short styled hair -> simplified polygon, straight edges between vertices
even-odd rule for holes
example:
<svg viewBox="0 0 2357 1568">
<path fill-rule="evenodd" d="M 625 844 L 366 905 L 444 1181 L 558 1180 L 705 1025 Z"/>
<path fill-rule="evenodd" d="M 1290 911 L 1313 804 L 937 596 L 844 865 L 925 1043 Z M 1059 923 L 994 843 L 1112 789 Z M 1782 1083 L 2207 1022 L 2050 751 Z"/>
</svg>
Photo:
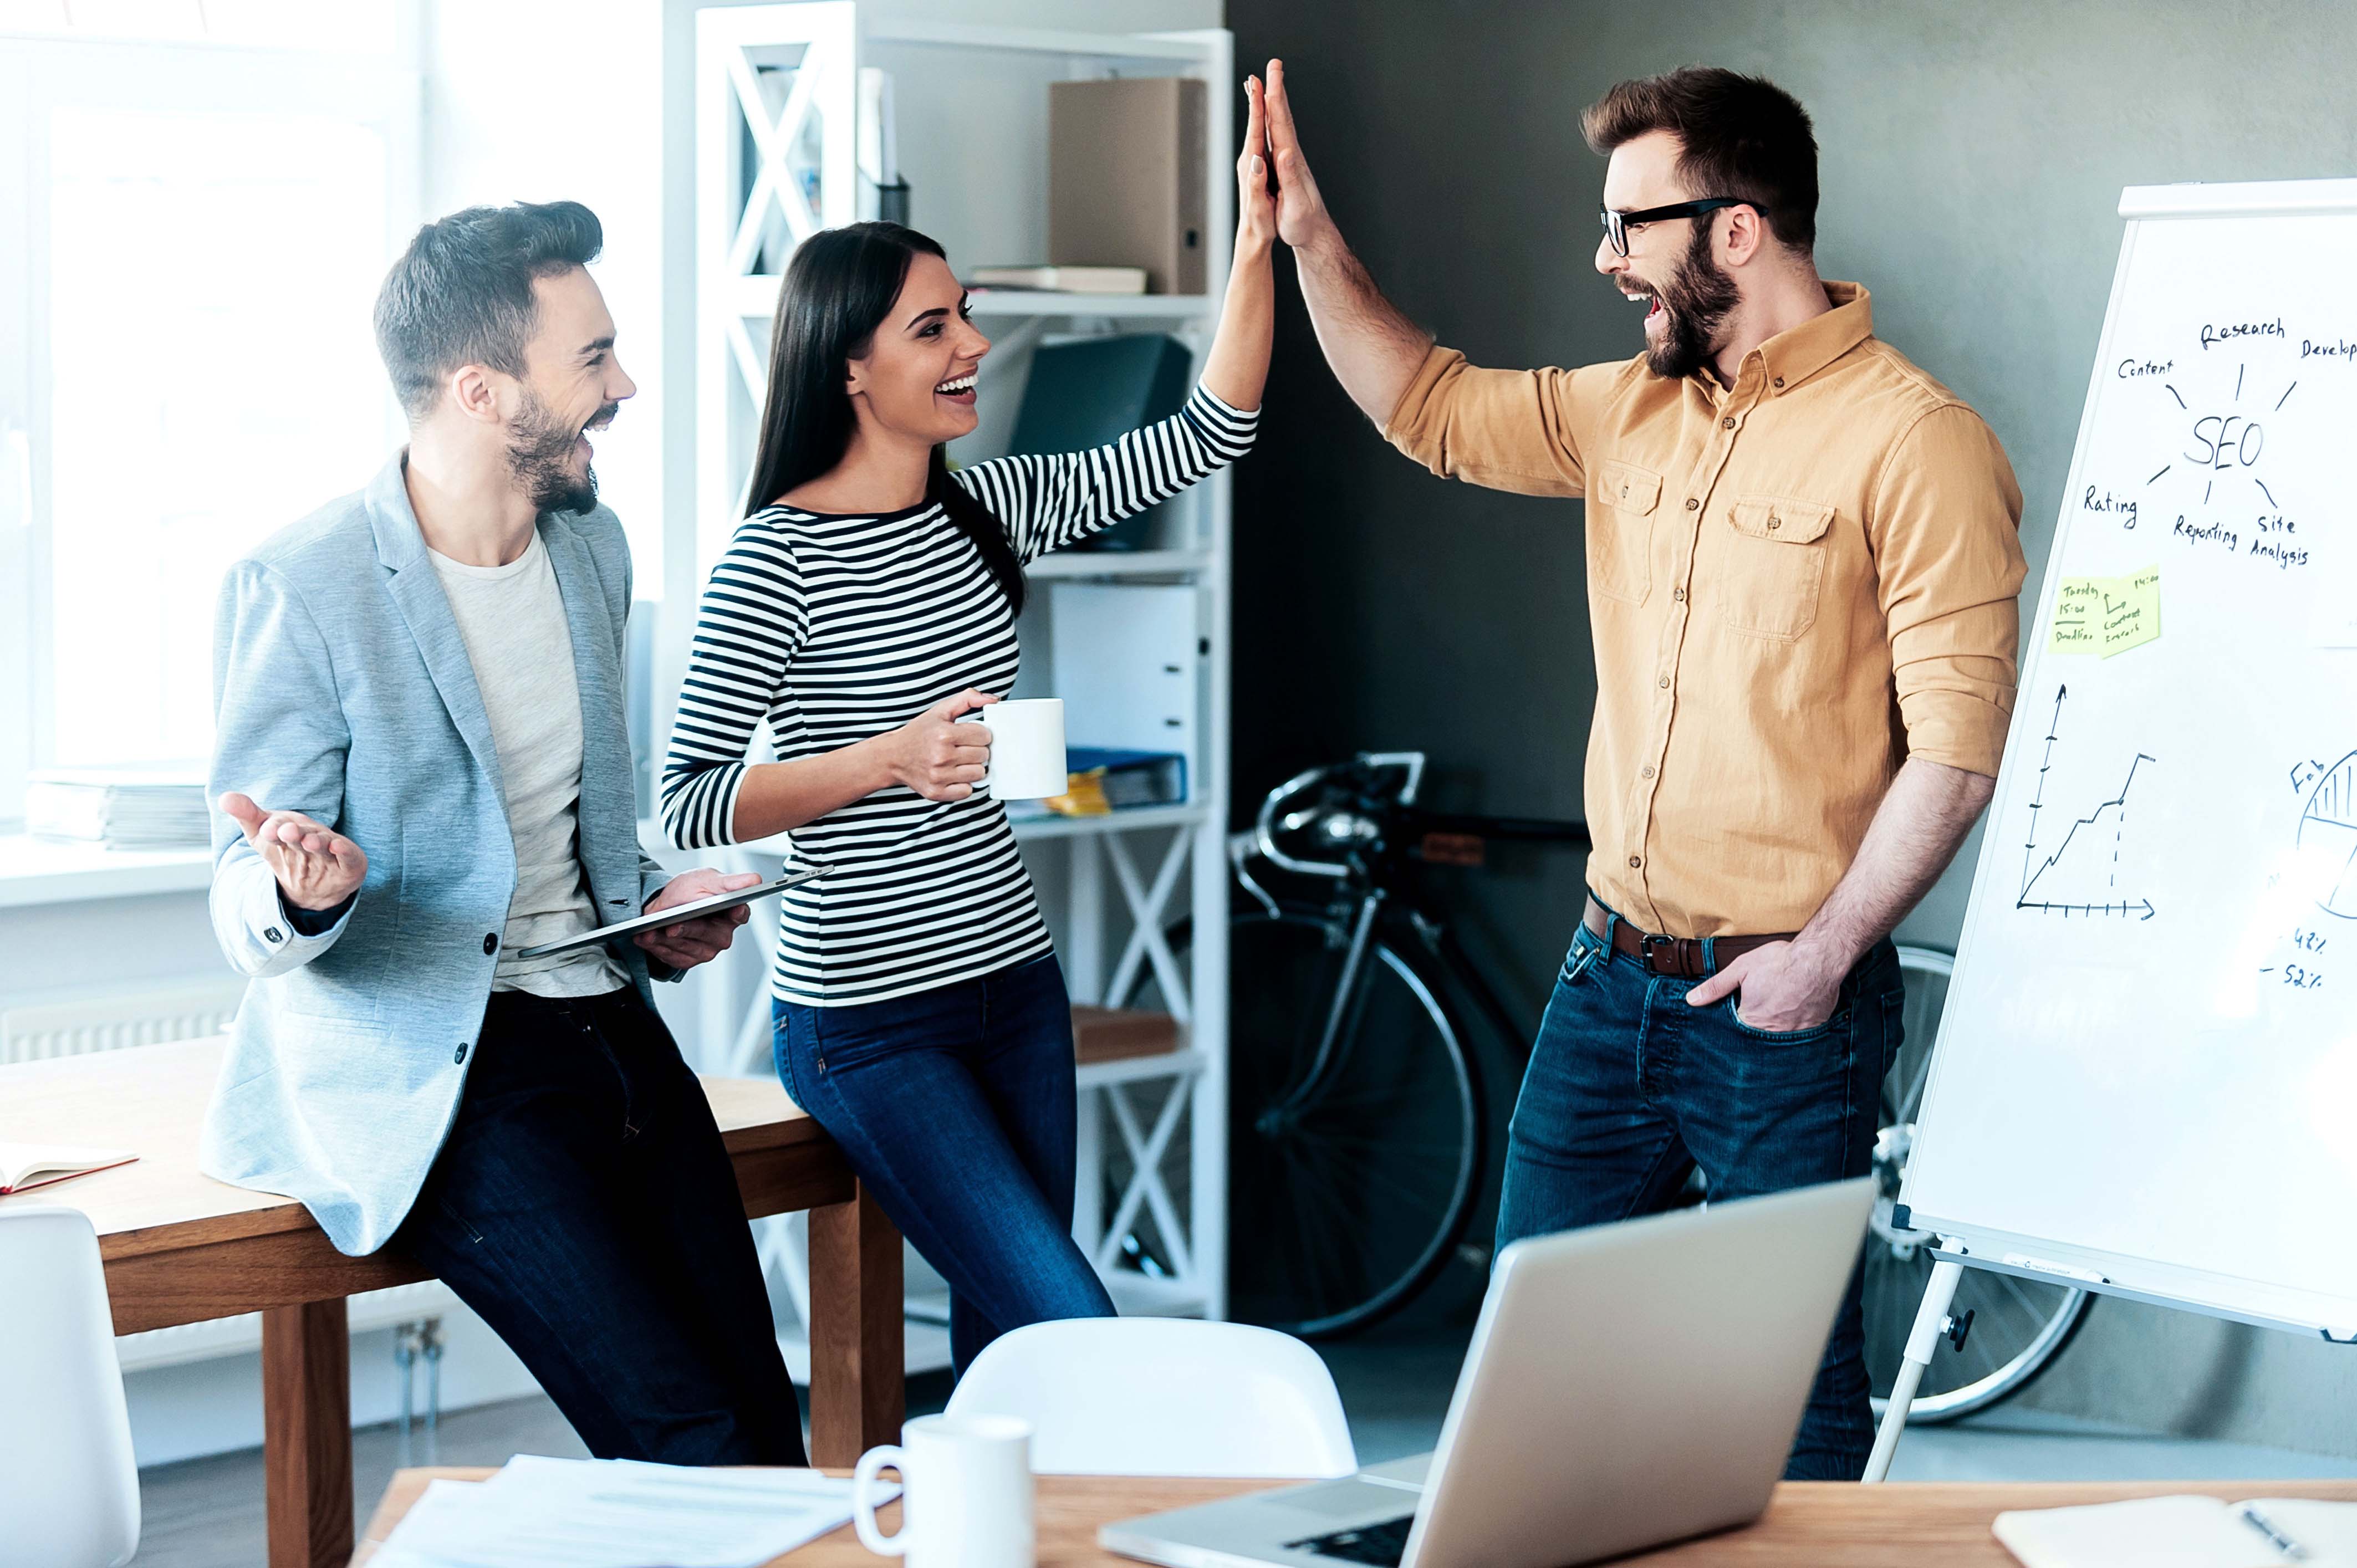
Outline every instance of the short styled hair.
<svg viewBox="0 0 2357 1568">
<path fill-rule="evenodd" d="M 431 412 L 444 377 L 463 364 L 476 363 L 521 378 L 525 373 L 525 349 L 537 324 L 533 281 L 587 265 L 602 249 L 602 227 L 592 210 L 576 201 L 469 207 L 424 226 L 391 269 L 381 289 L 372 317 L 378 347 L 403 407 L 413 421 Z"/>
<path fill-rule="evenodd" d="M 1620 81 L 1582 113 L 1582 130 L 1590 147 L 1601 155 L 1652 131 L 1669 131 L 1684 146 L 1677 168 L 1697 198 L 1724 197 L 1738 199 L 1758 209 L 1774 237 L 1803 256 L 1813 252 L 1818 197 L 1817 148 L 1810 118 L 1799 100 L 1765 79 L 1715 67 L 1687 66 L 1660 75 Z"/>
</svg>

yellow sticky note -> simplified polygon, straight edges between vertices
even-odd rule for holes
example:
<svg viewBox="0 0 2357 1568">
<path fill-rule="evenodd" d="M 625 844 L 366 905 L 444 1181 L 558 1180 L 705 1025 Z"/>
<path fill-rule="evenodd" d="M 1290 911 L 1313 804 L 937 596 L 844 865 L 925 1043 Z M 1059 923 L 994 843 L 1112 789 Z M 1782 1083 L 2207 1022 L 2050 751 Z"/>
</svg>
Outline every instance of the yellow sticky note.
<svg viewBox="0 0 2357 1568">
<path fill-rule="evenodd" d="M 2102 656 L 2106 658 L 2157 639 L 2160 633 L 2159 573 L 2157 565 L 2122 577 L 2104 580 L 2101 630 Z"/>
<path fill-rule="evenodd" d="M 2101 627 L 2104 597 L 2101 577 L 2065 578 L 2060 585 L 2049 646 L 2053 653 L 2063 654 L 2096 651 L 2101 644 Z"/>
<path fill-rule="evenodd" d="M 2060 586 L 2050 638 L 2050 650 L 2057 654 L 2098 653 L 2104 659 L 2158 639 L 2160 629 L 2159 574 L 2157 566 L 2119 577 L 2066 577 Z"/>
</svg>

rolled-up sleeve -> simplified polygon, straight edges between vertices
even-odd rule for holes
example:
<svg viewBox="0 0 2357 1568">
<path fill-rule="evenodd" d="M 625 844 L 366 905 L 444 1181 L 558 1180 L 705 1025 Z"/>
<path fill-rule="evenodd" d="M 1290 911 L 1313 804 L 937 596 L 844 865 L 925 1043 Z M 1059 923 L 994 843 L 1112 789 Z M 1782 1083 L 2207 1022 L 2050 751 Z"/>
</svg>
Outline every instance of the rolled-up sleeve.
<svg viewBox="0 0 2357 1568">
<path fill-rule="evenodd" d="M 1617 366 L 1511 371 L 1476 368 L 1456 350 L 1436 346 L 1429 352 L 1383 428 L 1392 445 L 1436 475 L 1514 493 L 1566 498 L 1584 496 L 1587 478 L 1581 431 Z"/>
<path fill-rule="evenodd" d="M 2022 499 L 2013 471 L 1996 436 L 1970 407 L 1947 403 L 1921 416 L 1890 450 L 1876 489 L 1868 527 L 1908 755 L 1993 778 L 1998 770 L 2018 682 L 2018 593 L 2027 573 L 2018 531 Z"/>
</svg>

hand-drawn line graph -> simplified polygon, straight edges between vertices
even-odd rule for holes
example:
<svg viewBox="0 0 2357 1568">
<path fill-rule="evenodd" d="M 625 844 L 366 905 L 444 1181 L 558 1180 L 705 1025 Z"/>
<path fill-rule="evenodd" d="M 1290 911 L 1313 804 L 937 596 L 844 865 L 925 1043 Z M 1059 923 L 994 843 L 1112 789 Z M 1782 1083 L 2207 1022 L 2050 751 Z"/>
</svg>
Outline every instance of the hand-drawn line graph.
<svg viewBox="0 0 2357 1568">
<path fill-rule="evenodd" d="M 2032 801 L 2021 886 L 2016 908 L 2064 916 L 2105 916 L 2151 919 L 2158 911 L 2149 897 L 2070 898 L 2070 893 L 2086 893 L 2085 868 L 2091 861 L 2101 866 L 2105 895 L 2116 894 L 2128 795 L 2139 768 L 2158 761 L 2150 754 L 2136 753 L 2117 793 L 2072 822 L 2054 849 L 2040 861 L 2038 851 L 2043 788 L 2051 767 L 2068 685 L 2059 686 Z M 2103 828 L 2107 813 L 2112 830 L 2108 865 L 2103 862 Z M 2062 893 L 2040 886 L 2051 875 L 2063 884 Z M 2076 844 L 2078 853 L 2068 865 L 2064 863 Z"/>
<path fill-rule="evenodd" d="M 2357 752 L 2352 752 L 2323 773 L 2307 800 L 2299 825 L 2298 843 L 2300 849 L 2328 863 L 2337 858 L 2341 865 L 2329 889 L 2316 899 L 2320 908 L 2338 918 L 2357 920 Z"/>
</svg>

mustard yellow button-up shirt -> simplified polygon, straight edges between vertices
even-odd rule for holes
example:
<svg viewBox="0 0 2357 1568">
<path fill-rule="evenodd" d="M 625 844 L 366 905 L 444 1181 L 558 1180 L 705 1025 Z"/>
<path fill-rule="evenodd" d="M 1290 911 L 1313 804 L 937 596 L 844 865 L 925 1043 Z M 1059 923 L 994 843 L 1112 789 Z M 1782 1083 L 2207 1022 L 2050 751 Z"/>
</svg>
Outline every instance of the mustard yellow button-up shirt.
<svg viewBox="0 0 2357 1568">
<path fill-rule="evenodd" d="M 1518 493 L 1586 499 L 1588 587 L 1599 689 L 1586 770 L 1591 884 L 1599 897 L 1645 929 L 1687 938 L 1799 930 L 1846 872 L 1899 766 L 1910 756 L 1994 777 L 2015 695 L 2021 495 L 2007 457 L 1988 426 L 1953 393 L 1872 334 L 1870 295 L 1858 285 L 1827 283 L 1835 307 L 1746 354 L 1731 389 L 1704 372 L 1677 381 L 1653 375 L 1642 360 L 1523 371 L 1475 369 L 1454 350 L 1434 348 L 1385 425 L 1388 439 L 1437 474 Z"/>
</svg>

